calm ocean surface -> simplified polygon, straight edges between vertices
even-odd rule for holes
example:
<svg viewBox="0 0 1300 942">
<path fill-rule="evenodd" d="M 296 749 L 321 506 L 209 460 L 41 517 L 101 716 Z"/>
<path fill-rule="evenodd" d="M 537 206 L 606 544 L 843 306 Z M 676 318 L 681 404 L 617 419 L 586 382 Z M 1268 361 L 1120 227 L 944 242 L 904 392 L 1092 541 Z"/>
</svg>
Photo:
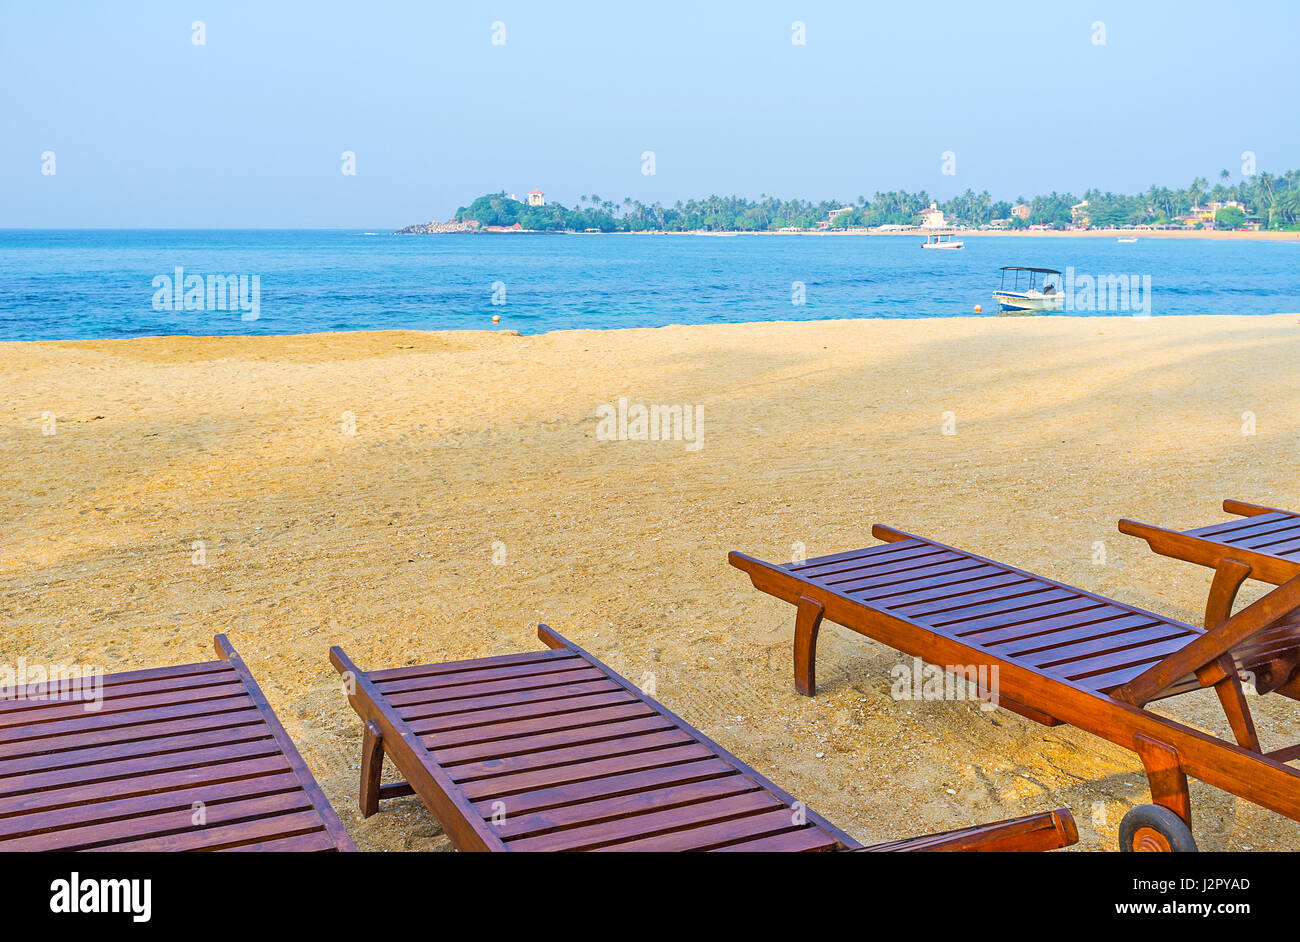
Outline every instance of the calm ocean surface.
<svg viewBox="0 0 1300 942">
<path fill-rule="evenodd" d="M 491 315 L 501 315 L 499 328 L 531 333 L 567 328 L 605 328 L 856 317 L 922 317 L 968 315 L 977 303 L 991 317 L 990 292 L 998 287 L 1000 265 L 1045 267 L 1092 275 L 1150 275 L 1152 315 L 1300 312 L 1300 243 L 1144 239 L 1135 244 L 1119 244 L 1110 238 L 977 237 L 955 252 L 922 251 L 920 237 L 480 235 L 401 236 L 350 231 L 1 230 L 0 235 L 0 340 L 107 338 L 171 334 L 278 334 L 361 329 L 492 329 Z M 260 283 L 259 317 L 243 321 L 238 311 L 155 310 L 154 276 L 172 276 L 178 266 L 188 275 L 257 275 Z M 804 284 L 805 304 L 792 304 L 794 282 Z"/>
</svg>

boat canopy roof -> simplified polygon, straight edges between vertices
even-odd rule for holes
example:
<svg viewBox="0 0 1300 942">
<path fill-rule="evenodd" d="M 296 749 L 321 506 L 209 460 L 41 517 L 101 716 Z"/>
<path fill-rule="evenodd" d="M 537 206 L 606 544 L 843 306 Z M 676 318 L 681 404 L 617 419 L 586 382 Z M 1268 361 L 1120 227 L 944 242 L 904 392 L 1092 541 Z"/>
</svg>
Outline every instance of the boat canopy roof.
<svg viewBox="0 0 1300 942">
<path fill-rule="evenodd" d="M 1047 274 L 1062 274 L 1060 271 L 1052 269 L 1014 266 L 1004 266 L 999 270 L 1006 271 L 1024 271 Z"/>
</svg>

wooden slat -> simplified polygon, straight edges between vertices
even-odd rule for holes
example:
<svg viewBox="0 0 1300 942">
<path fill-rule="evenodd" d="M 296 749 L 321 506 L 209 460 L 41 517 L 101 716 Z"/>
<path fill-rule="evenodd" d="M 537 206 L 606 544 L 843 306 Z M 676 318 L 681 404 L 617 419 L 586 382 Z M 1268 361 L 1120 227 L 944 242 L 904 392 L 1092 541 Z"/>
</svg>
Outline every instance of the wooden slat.
<svg viewBox="0 0 1300 942">
<path fill-rule="evenodd" d="M 120 845 L 147 840 L 204 834 L 211 830 L 231 826 L 246 820 L 268 818 L 289 813 L 311 811 L 311 801 L 300 788 L 287 791 L 228 802 L 203 805 L 203 824 L 194 824 L 196 811 L 190 807 L 136 815 L 129 819 L 98 823 L 61 829 L 1 843 L 0 850 L 38 851 L 100 849 L 114 849 L 113 845 Z"/>
<path fill-rule="evenodd" d="M 48 813 L 18 814 L 0 818 L 0 853 L 10 848 L 8 841 L 26 836 L 114 821 L 128 821 L 139 816 L 178 811 L 192 812 L 192 804 L 198 800 L 207 804 L 296 790 L 297 781 L 286 766 L 282 772 L 221 782 L 207 782 L 161 792 L 153 792 L 133 797 L 73 805 Z"/>
<path fill-rule="evenodd" d="M 712 759 L 701 762 L 690 762 L 648 771 L 608 777 L 567 785 L 536 790 L 522 795 L 512 796 L 507 812 L 507 819 L 543 810 L 606 798 L 632 794 L 705 780 L 741 774 L 731 764 L 719 759 Z M 490 819 L 496 810 L 492 798 L 474 803 L 475 809 L 485 818 Z"/>
<path fill-rule="evenodd" d="M 968 643 L 983 644 L 997 643 L 1000 639 L 1017 637 L 1020 631 L 1031 630 L 1029 626 L 1048 624 L 1060 619 L 1068 623 L 1069 619 L 1086 619 L 1092 616 L 1092 611 L 1108 608 L 1104 604 L 1083 596 L 1072 596 L 1061 600 L 1022 608 L 1011 614 L 1001 613 L 962 621 L 959 627 L 950 630 L 951 635 L 961 638 Z"/>
<path fill-rule="evenodd" d="M 367 676 L 382 690 L 391 681 L 427 677 L 435 677 L 467 672 L 482 668 L 495 669 L 501 667 L 570 660 L 576 656 L 571 652 L 547 650 L 501 655 L 473 659 L 368 671 Z"/>
<path fill-rule="evenodd" d="M 1241 520 L 1231 520 L 1207 526 L 1200 526 L 1194 530 L 1183 530 L 1189 537 L 1213 537 L 1218 542 L 1227 535 L 1244 531 L 1253 530 L 1266 526 L 1295 520 L 1295 516 L 1281 511 L 1276 511 L 1272 513 L 1264 513 L 1256 517 L 1246 517 Z"/>
<path fill-rule="evenodd" d="M 1061 650 L 1080 643 L 1109 643 L 1117 636 L 1130 637 L 1145 630 L 1155 630 L 1153 637 L 1163 634 L 1167 627 L 1158 622 L 1152 622 L 1148 616 L 1120 614 L 1078 625 L 1059 627 L 1023 634 L 997 642 L 981 639 L 982 644 L 987 648 L 1001 647 L 1009 657 L 1023 658 L 1043 652 Z"/>
<path fill-rule="evenodd" d="M 1186 637 L 1181 635 L 1165 641 L 1074 660 L 1062 665 L 1045 668 L 1077 681 L 1085 680 L 1095 674 L 1141 663 L 1151 664 L 1186 646 Z"/>
<path fill-rule="evenodd" d="M 485 693 L 467 696 L 444 695 L 431 697 L 425 692 L 399 693 L 385 698 L 397 708 L 421 705 L 430 705 L 440 714 L 460 713 L 516 704 L 611 691 L 619 688 L 602 677 L 583 682 L 511 689 L 497 693 Z"/>
<path fill-rule="evenodd" d="M 709 852 L 824 852 L 838 849 L 836 842 L 823 832 L 812 828 L 795 830 L 711 848 Z"/>
<path fill-rule="evenodd" d="M 523 792 L 537 791 L 597 779 L 650 770 L 714 758 L 714 753 L 707 746 L 693 741 L 682 745 L 627 755 L 505 775 L 463 783 L 460 788 L 470 801 L 507 797 Z M 507 799 L 507 814 L 510 814 L 510 803 Z"/>
<path fill-rule="evenodd" d="M 1300 521 L 1293 521 L 1285 525 L 1279 525 L 1275 528 L 1258 530 L 1252 533 L 1242 534 L 1233 533 L 1230 539 L 1221 540 L 1225 545 L 1265 551 L 1270 551 L 1274 546 L 1293 544 L 1300 536 Z"/>
<path fill-rule="evenodd" d="M 1257 552 L 1265 552 L 1271 555 L 1290 561 L 1300 561 L 1296 559 L 1300 554 L 1300 540 L 1292 540 L 1285 543 L 1263 547 Z"/>
<path fill-rule="evenodd" d="M 914 550 L 918 550 L 923 553 L 933 552 L 933 547 L 921 541 L 912 541 L 886 545 L 877 545 L 808 559 L 800 563 L 786 563 L 785 567 L 807 578 L 820 577 L 826 570 L 842 563 L 855 563 L 861 560 L 870 560 L 884 556 L 895 558 L 905 555 Z"/>
<path fill-rule="evenodd" d="M 106 732 L 116 733 L 149 724 L 190 718 L 225 716 L 256 707 L 246 691 L 241 690 L 237 694 L 219 699 L 180 703 L 162 707 L 156 707 L 106 715 L 98 713 L 85 713 L 67 719 L 23 726 L 16 726 L 0 732 L 0 739 L 8 743 L 25 742 L 29 740 L 53 741 L 56 745 L 60 737 L 74 735 L 78 736 Z"/>
<path fill-rule="evenodd" d="M 540 769 L 552 766 L 567 766 L 575 763 L 647 752 L 669 746 L 685 745 L 693 741 L 687 734 L 674 727 L 663 731 L 636 736 L 623 736 L 591 743 L 563 747 L 506 758 L 495 758 L 448 767 L 448 771 L 454 781 L 459 783 Z"/>
<path fill-rule="evenodd" d="M 180 756 L 167 755 L 104 761 L 93 765 L 10 776 L 0 779 L 0 797 L 121 779 L 127 779 L 156 772 L 191 767 L 202 767 L 277 754 L 280 750 L 272 739 L 266 737 L 249 742 L 192 750 Z"/>
<path fill-rule="evenodd" d="M 434 762 L 449 769 L 453 768 L 459 763 L 475 761 L 493 757 L 504 758 L 567 745 L 578 745 L 676 728 L 671 721 L 656 713 L 635 719 L 563 730 L 543 732 L 489 741 L 466 746 L 437 749 L 430 754 Z"/>
<path fill-rule="evenodd" d="M 524 678 L 567 677 L 577 672 L 583 678 L 590 674 L 590 667 L 578 659 L 562 659 L 492 668 L 484 667 L 477 670 L 391 680 L 376 685 L 385 695 L 415 690 L 428 690 L 462 689 L 467 691 L 485 689 L 495 682 Z"/>
<path fill-rule="evenodd" d="M 261 852 L 294 853 L 334 852 L 349 849 L 340 847 L 335 840 L 328 832 L 321 830 L 307 833 L 226 847 L 216 848 L 219 852 Z"/>
<path fill-rule="evenodd" d="M 85 803 L 99 802 L 148 794 L 156 792 L 286 772 L 289 767 L 282 755 L 275 754 L 254 759 L 213 766 L 197 766 L 181 769 L 161 769 L 155 773 L 114 780 L 17 793 L 0 797 L 0 818 L 10 815 L 53 810 Z"/>
<path fill-rule="evenodd" d="M 1179 643 L 1172 646 L 1175 651 L 1186 639 L 1196 636 L 1176 626 L 1157 623 L 1140 626 L 1128 631 L 1112 634 L 1098 633 L 1073 643 L 1054 647 L 1047 647 L 1012 655 L 1022 662 L 1038 667 L 1051 668 L 1068 665 L 1072 668 L 1088 660 L 1114 653 L 1133 652 L 1139 649 L 1150 649 L 1157 646 L 1165 647 L 1167 642 L 1177 639 Z"/>
<path fill-rule="evenodd" d="M 596 848 L 594 852 L 670 852 L 705 851 L 729 844 L 798 829 L 793 822 L 794 812 L 789 808 L 784 807 L 779 809 L 662 835 L 611 844 Z"/>
<path fill-rule="evenodd" d="M 88 748 L 132 743 L 166 736 L 205 732 L 239 726 L 260 721 L 261 714 L 250 704 L 248 709 L 151 722 L 118 726 L 50 737 L 0 742 L 0 760 L 57 753 Z"/>
<path fill-rule="evenodd" d="M 213 826 L 181 833 L 142 838 L 100 846 L 96 850 L 143 852 L 172 852 L 221 849 L 244 843 L 253 843 L 324 830 L 316 808 L 224 825 Z"/>
<path fill-rule="evenodd" d="M 220 729 L 201 732 L 159 736 L 152 738 L 89 748 L 70 749 L 0 761 L 0 784 L 9 776 L 66 768 L 95 765 L 132 758 L 174 755 L 202 748 L 236 744 L 270 739 L 270 733 L 261 721 L 251 721 L 239 726 L 224 726 Z"/>
<path fill-rule="evenodd" d="M 440 732 L 426 733 L 424 724 L 411 724 L 412 729 L 427 749 L 436 751 L 445 748 L 495 740 L 503 740 L 529 734 L 592 726 L 653 715 L 653 709 L 638 701 L 606 708 L 545 716 L 521 721 L 498 723 L 486 726 Z"/>
<path fill-rule="evenodd" d="M 141 684 L 152 684 L 158 686 L 173 686 L 191 682 L 200 684 L 213 681 L 215 674 L 218 681 L 228 679 L 232 669 L 223 661 L 218 661 L 101 675 L 97 681 L 105 696 L 112 696 L 122 689 Z M 51 684 L 36 684 L 14 687 L 0 687 L 0 714 L 17 709 L 22 709 L 31 703 L 39 702 Z"/>
<path fill-rule="evenodd" d="M 938 615 L 948 611 L 1002 598 L 1023 595 L 1025 591 L 1034 587 L 1034 583 L 1016 574 L 996 571 L 992 574 L 970 579 L 956 579 L 896 594 L 887 594 L 881 597 L 854 595 L 880 607 L 902 612 L 917 613 L 917 617 L 933 614 Z"/>
<path fill-rule="evenodd" d="M 854 591 L 947 573 L 976 567 L 982 564 L 964 558 L 957 554 L 944 552 L 936 552 L 923 557 L 891 561 L 888 565 L 873 567 L 869 572 L 853 571 L 817 577 L 818 581 L 845 591 Z"/>
<path fill-rule="evenodd" d="M 669 834 L 723 822 L 730 819 L 783 808 L 779 802 L 765 791 L 759 790 L 667 809 L 653 811 L 608 822 L 556 831 L 548 834 L 510 841 L 510 850 L 526 852 L 590 850 L 628 840 L 661 838 Z M 783 809 L 790 817 L 790 809 Z"/>
<path fill-rule="evenodd" d="M 1031 613 L 1034 609 L 1065 600 L 1078 600 L 1080 596 L 1067 590 L 1044 585 L 1024 593 L 989 603 L 966 607 L 927 618 L 924 622 L 933 628 L 955 636 L 968 628 L 970 624 L 988 617 L 1004 618 L 1013 621 L 1023 617 L 1023 613 Z"/>
<path fill-rule="evenodd" d="M 1002 606 L 1007 611 L 1024 604 L 1026 597 L 1034 597 L 1043 591 L 1043 587 L 1035 581 L 1008 575 L 993 587 L 974 591 L 966 590 L 947 596 L 940 596 L 933 600 L 915 604 L 880 606 L 889 610 L 903 614 L 912 619 L 941 624 L 949 620 L 967 617 L 976 612 L 983 613 L 991 606 Z"/>
<path fill-rule="evenodd" d="M 578 803 L 534 813 L 508 815 L 498 829 L 504 839 L 509 839 L 562 830 L 569 827 L 595 824 L 653 811 L 760 790 L 761 786 L 746 776 L 734 774 L 685 784 L 654 787 L 649 790 Z"/>
<path fill-rule="evenodd" d="M 423 706 L 399 708 L 398 713 L 414 727 L 419 727 L 421 734 L 457 730 L 471 730 L 496 724 L 533 718 L 577 713 L 635 702 L 625 691 L 617 689 L 607 692 L 578 696 L 527 702 L 491 709 L 461 713 L 445 714 L 440 711 Z"/>
<path fill-rule="evenodd" d="M 80 702 L 66 702 L 29 709 L 7 714 L 0 720 L 0 733 L 10 729 L 21 729 L 47 723 L 74 722 L 85 719 L 109 719 L 140 710 L 158 709 L 176 705 L 200 704 L 244 695 L 245 691 L 237 679 L 232 678 L 223 682 L 200 688 L 196 691 L 165 691 L 131 698 L 105 699 L 99 709 L 87 710 L 87 704 Z"/>
</svg>

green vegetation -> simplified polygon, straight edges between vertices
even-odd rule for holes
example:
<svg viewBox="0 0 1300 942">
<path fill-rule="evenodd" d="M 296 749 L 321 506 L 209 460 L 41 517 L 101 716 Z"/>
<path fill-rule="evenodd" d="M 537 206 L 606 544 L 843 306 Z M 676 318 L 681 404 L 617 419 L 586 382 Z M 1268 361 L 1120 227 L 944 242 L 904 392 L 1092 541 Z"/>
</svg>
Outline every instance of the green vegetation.
<svg viewBox="0 0 1300 942">
<path fill-rule="evenodd" d="M 1215 220 L 1216 228 L 1223 229 L 1235 229 L 1239 227 L 1246 221 L 1247 217 L 1243 211 L 1236 207 L 1225 207 L 1218 210 L 1215 214 Z"/>
<path fill-rule="evenodd" d="M 619 204 L 594 195 L 584 195 L 572 210 L 556 203 L 534 208 L 508 197 L 504 192 L 481 196 L 455 214 L 456 221 L 547 231 L 773 231 L 787 228 L 816 229 L 823 222 L 840 229 L 915 224 L 932 199 L 924 192 L 889 191 L 859 197 L 853 204 L 831 199 L 817 203 L 761 196 L 757 201 L 735 196 L 677 202 L 671 206 L 625 199 Z M 1262 172 L 1234 184 L 1225 170 L 1212 188 L 1200 177 L 1183 190 L 1152 186 L 1142 194 L 1124 195 L 1090 189 L 1081 198 L 1069 193 L 1053 193 L 1015 200 L 1030 207 L 1029 219 L 1011 218 L 1012 203 L 993 200 L 987 191 L 976 193 L 970 190 L 937 205 L 951 224 L 976 227 L 1009 217 L 1012 229 L 1036 224 L 1062 228 L 1073 223 L 1071 207 L 1086 199 L 1088 223 L 1096 228 L 1173 224 L 1207 201 L 1240 202 L 1248 212 L 1230 206 L 1216 211 L 1215 222 L 1219 228 L 1236 228 L 1252 217 L 1268 230 L 1300 228 L 1300 169 L 1277 176 Z"/>
</svg>

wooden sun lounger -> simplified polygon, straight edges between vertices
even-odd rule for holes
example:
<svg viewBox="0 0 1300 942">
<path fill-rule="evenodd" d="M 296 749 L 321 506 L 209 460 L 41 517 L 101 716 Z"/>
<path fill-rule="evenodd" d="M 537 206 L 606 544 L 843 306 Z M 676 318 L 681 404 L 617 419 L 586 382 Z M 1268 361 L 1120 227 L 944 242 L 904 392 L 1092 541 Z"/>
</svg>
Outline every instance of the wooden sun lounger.
<svg viewBox="0 0 1300 942">
<path fill-rule="evenodd" d="M 417 794 L 458 849 L 500 851 L 648 851 L 1045 850 L 1074 844 L 1078 834 L 1069 812 L 1060 810 L 1005 822 L 866 848 L 733 756 L 588 653 L 543 625 L 537 631 L 547 651 L 365 672 L 356 667 L 338 646 L 331 650 L 331 662 L 344 677 L 351 704 L 364 722 L 360 799 L 363 815 L 375 814 L 381 799 Z M 405 783 L 379 783 L 385 753 L 405 777 Z"/>
<path fill-rule="evenodd" d="M 1225 512 L 1238 515 L 1243 519 L 1182 531 L 1172 531 L 1126 519 L 1119 522 L 1121 532 L 1142 538 L 1159 554 L 1212 568 L 1217 572 L 1207 604 L 1206 627 L 1230 614 L 1241 585 L 1249 578 L 1279 586 L 1300 576 L 1300 514 L 1228 499 L 1222 504 Z M 1281 621 L 1271 633 L 1256 643 L 1254 655 L 1237 661 L 1259 693 L 1274 692 L 1300 700 L 1300 625 L 1295 618 Z"/>
<path fill-rule="evenodd" d="M 880 545 L 784 565 L 770 564 L 734 551 L 729 562 L 747 573 L 755 587 L 795 605 L 794 678 L 799 692 L 813 695 L 816 638 L 823 617 L 959 676 L 997 678 L 996 703 L 1044 724 L 1069 723 L 1138 753 L 1145 768 L 1157 810 L 1143 805 L 1120 831 L 1123 849 L 1174 849 L 1193 846 L 1187 775 L 1300 821 L 1300 771 L 1283 764 L 1300 756 L 1300 744 L 1265 752 L 1259 741 L 1238 672 L 1253 672 L 1296 649 L 1300 577 L 1291 579 L 1254 604 L 1231 616 L 1231 595 L 1242 573 L 1227 562 L 1218 572 L 1209 608 L 1209 630 L 1185 624 L 926 539 L 878 525 L 872 530 Z M 1237 742 L 1216 738 L 1144 708 L 1148 703 L 1207 686 L 1215 688 Z M 1294 685 L 1270 689 L 1295 698 Z"/>
<path fill-rule="evenodd" d="M 1224 559 L 1235 559 L 1250 567 L 1248 577 L 1278 585 L 1300 575 L 1300 514 L 1229 499 L 1223 502 L 1223 510 L 1242 519 L 1179 532 L 1124 519 L 1118 524 L 1121 532 L 1142 538 L 1159 554 L 1217 569 Z"/>
<path fill-rule="evenodd" d="M 247 668 L 223 634 L 215 637 L 218 661 L 104 675 L 98 708 L 62 687 L 42 684 L 0 689 L 0 851 L 69 850 L 130 851 L 177 851 L 184 850 L 351 851 L 356 849 Z"/>
</svg>

